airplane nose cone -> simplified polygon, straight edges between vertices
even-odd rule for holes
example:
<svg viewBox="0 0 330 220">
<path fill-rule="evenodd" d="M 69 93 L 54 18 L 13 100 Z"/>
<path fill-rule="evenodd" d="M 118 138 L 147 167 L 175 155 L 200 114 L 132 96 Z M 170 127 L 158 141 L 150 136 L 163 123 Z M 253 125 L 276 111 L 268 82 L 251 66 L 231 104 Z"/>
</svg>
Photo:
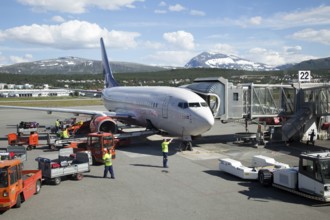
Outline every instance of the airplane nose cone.
<svg viewBox="0 0 330 220">
<path fill-rule="evenodd" d="M 204 118 L 204 121 L 202 123 L 205 130 L 205 132 L 209 130 L 213 127 L 215 120 L 214 122 L 214 118 L 213 115 L 211 115 L 209 116 Z"/>
<path fill-rule="evenodd" d="M 210 114 L 206 114 L 200 115 L 198 122 L 198 126 L 197 126 L 193 129 L 195 130 L 193 135 L 200 135 L 206 132 L 212 128 L 214 124 L 214 118 L 211 112 Z"/>
</svg>

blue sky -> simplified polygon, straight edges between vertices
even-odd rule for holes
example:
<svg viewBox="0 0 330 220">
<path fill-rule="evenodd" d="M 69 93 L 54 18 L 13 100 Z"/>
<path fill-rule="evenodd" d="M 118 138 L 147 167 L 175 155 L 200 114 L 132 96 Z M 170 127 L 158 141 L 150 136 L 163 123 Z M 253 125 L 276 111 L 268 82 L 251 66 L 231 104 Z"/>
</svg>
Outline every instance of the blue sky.
<svg viewBox="0 0 330 220">
<path fill-rule="evenodd" d="M 312 59 L 330 57 L 330 0 L 279 0 L 275 1 L 257 0 L 171 0 L 164 1 L 148 0 L 6 0 L 0 2 L 0 65 L 4 65 L 67 56 L 73 56 L 96 60 L 100 60 L 99 38 L 103 36 L 110 61 L 122 61 L 133 62 L 151 65 L 164 65 L 183 66 L 193 57 L 204 51 L 209 51 L 235 55 L 246 59 L 271 65 L 278 65 Z"/>
</svg>

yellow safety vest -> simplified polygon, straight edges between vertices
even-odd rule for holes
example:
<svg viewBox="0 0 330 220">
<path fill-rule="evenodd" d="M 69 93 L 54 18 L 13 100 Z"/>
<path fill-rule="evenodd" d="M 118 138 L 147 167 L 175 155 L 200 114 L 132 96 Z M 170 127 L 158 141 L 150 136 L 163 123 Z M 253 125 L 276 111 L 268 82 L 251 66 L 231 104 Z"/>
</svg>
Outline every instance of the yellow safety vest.
<svg viewBox="0 0 330 220">
<path fill-rule="evenodd" d="M 60 122 L 59 121 L 55 121 L 55 125 L 56 127 L 60 127 Z"/>
<path fill-rule="evenodd" d="M 68 130 L 66 129 L 65 129 L 62 134 L 63 136 L 63 138 L 69 138 Z"/>
<path fill-rule="evenodd" d="M 102 158 L 105 164 L 105 166 L 112 166 L 112 162 L 111 155 L 108 153 L 106 153 Z"/>
<path fill-rule="evenodd" d="M 168 144 L 171 142 L 167 142 L 166 141 L 162 142 L 162 152 L 167 153 L 168 153 Z"/>
</svg>

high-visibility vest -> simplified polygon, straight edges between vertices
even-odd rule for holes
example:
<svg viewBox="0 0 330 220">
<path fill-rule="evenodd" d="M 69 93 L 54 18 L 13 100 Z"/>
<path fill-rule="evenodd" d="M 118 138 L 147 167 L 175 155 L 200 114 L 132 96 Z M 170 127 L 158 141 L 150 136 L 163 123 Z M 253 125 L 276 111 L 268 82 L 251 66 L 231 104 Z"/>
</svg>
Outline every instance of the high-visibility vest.
<svg viewBox="0 0 330 220">
<path fill-rule="evenodd" d="M 168 153 L 168 146 L 170 142 L 164 141 L 162 143 L 162 152 L 164 153 Z"/>
<path fill-rule="evenodd" d="M 60 123 L 57 119 L 55 122 L 55 126 L 58 127 L 60 127 Z"/>
<path fill-rule="evenodd" d="M 102 158 L 105 164 L 105 166 L 112 166 L 112 162 L 111 155 L 109 153 L 105 153 L 103 157 Z"/>
<path fill-rule="evenodd" d="M 65 129 L 62 134 L 63 138 L 69 138 L 68 130 L 66 129 Z"/>
</svg>

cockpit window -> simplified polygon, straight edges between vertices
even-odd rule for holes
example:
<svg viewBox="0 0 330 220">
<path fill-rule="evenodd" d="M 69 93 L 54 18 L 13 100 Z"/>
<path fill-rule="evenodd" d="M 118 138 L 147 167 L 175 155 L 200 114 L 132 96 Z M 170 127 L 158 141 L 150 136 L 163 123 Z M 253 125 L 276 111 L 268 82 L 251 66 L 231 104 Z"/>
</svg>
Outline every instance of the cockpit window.
<svg viewBox="0 0 330 220">
<path fill-rule="evenodd" d="M 189 107 L 191 108 L 200 107 L 202 106 L 203 107 L 208 107 L 207 103 L 205 102 L 198 103 L 198 102 L 189 103 L 185 102 L 179 102 L 178 104 L 178 108 L 179 107 L 184 109 Z"/>
<path fill-rule="evenodd" d="M 188 103 L 184 102 L 180 102 L 178 105 L 178 107 L 183 108 L 183 109 L 188 108 Z"/>
<path fill-rule="evenodd" d="M 188 103 L 189 107 L 200 107 L 200 103 L 196 102 L 198 103 Z"/>
</svg>

